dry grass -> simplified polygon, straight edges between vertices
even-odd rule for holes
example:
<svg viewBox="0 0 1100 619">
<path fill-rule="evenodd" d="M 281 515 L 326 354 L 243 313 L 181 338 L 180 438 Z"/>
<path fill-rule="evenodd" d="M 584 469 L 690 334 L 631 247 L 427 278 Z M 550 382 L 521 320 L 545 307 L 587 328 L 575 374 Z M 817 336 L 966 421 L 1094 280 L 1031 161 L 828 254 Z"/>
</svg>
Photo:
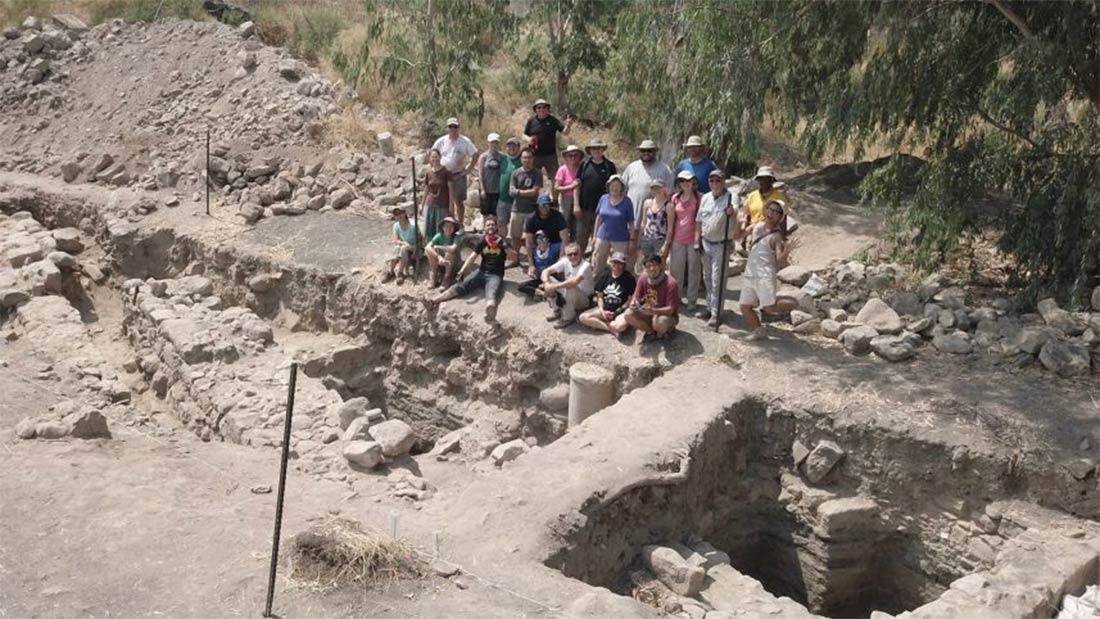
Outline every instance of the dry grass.
<svg viewBox="0 0 1100 619">
<path fill-rule="evenodd" d="M 420 565 L 411 546 L 404 541 L 365 531 L 357 522 L 335 517 L 327 517 L 308 530 L 295 536 L 291 541 L 290 558 L 290 577 L 319 588 L 329 588 L 347 584 L 380 584 L 404 578 L 415 578 L 421 575 Z"/>
</svg>

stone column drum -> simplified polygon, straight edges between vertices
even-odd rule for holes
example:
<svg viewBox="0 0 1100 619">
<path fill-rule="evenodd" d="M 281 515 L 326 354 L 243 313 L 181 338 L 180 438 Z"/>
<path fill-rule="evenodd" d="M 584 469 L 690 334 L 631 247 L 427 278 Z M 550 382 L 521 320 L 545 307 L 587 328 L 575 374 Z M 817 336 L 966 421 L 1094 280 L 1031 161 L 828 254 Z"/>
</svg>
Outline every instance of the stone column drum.
<svg viewBox="0 0 1100 619">
<path fill-rule="evenodd" d="M 568 405 L 568 424 L 570 428 L 575 427 L 588 417 L 615 402 L 615 378 L 612 372 L 602 367 L 592 364 L 583 362 L 572 365 L 569 370 L 570 378 Z"/>
</svg>

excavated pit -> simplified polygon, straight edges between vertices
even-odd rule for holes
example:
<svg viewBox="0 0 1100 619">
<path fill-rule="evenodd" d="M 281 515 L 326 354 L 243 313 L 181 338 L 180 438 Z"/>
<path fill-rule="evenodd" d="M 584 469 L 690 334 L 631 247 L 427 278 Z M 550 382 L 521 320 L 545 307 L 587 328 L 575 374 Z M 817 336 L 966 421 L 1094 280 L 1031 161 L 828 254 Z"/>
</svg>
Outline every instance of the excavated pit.
<svg viewBox="0 0 1100 619">
<path fill-rule="evenodd" d="M 1012 470 L 1003 459 L 957 447 L 931 443 L 875 426 L 835 427 L 827 416 L 749 400 L 738 404 L 699 437 L 688 453 L 665 457 L 654 466 L 659 475 L 616 497 L 595 497 L 582 507 L 583 524 L 571 531 L 545 563 L 571 577 L 630 596 L 640 570 L 646 569 L 641 555 L 648 545 L 668 545 L 689 553 L 706 554 L 707 543 L 728 555 L 737 583 L 708 572 L 707 585 L 696 599 L 718 610 L 808 616 L 808 612 L 835 617 L 868 617 L 874 610 L 897 614 L 935 601 L 959 578 L 992 568 L 1005 543 L 1029 527 L 991 504 L 996 500 L 1021 497 L 1055 506 L 1066 504 L 1058 497 L 1096 496 L 1095 484 L 1051 471 L 1031 475 Z M 1084 578 L 1097 582 L 1094 556 Z M 753 590 L 753 579 L 768 593 Z"/>
</svg>

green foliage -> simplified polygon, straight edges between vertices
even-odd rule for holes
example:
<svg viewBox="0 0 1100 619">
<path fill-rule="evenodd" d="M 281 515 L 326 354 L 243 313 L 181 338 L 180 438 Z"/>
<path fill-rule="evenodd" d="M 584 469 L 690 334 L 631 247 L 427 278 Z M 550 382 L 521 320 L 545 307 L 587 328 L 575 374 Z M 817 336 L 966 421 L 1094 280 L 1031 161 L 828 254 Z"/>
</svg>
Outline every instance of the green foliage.
<svg viewBox="0 0 1100 619">
<path fill-rule="evenodd" d="M 46 15 L 48 4 L 48 0 L 6 0 L 0 4 L 0 25 L 5 27 L 19 24 L 29 16 L 41 16 Z"/>
<path fill-rule="evenodd" d="M 565 113 L 581 114 L 591 117 L 598 109 L 586 92 L 573 93 L 573 79 L 583 70 L 594 76 L 605 67 L 611 48 L 612 38 L 617 16 L 626 5 L 626 0 L 540 0 L 518 4 L 517 10 L 527 29 L 517 49 L 518 64 L 524 78 L 516 83 L 522 94 L 529 96 L 533 93 L 549 93 L 555 106 Z"/>
<path fill-rule="evenodd" d="M 364 0 L 368 29 L 373 36 L 367 36 L 356 55 L 350 58 L 342 53 L 333 61 L 339 70 L 356 85 L 375 74 L 387 85 L 401 90 L 400 111 L 414 111 L 434 117 L 457 115 L 480 120 L 485 114 L 484 93 L 480 83 L 483 68 L 515 28 L 515 19 L 507 10 L 508 0 Z"/>
<path fill-rule="evenodd" d="M 899 166 L 887 166 L 866 179 L 863 188 L 867 201 L 889 209 L 896 234 L 921 266 L 932 266 L 961 245 L 980 226 L 992 221 L 1002 227 L 1001 249 L 1016 257 L 1023 279 L 1072 302 L 1096 278 L 1100 239 L 1100 2 L 1089 0 L 1037 3 L 927 1 L 923 2 L 822 1 L 756 2 L 749 0 L 658 0 L 630 8 L 619 20 L 610 88 L 619 95 L 608 116 L 628 136 L 664 125 L 674 136 L 700 132 L 723 160 L 756 158 L 756 136 L 765 119 L 799 140 L 812 157 L 854 149 L 858 157 L 870 144 L 923 155 L 927 162 L 917 173 L 915 193 L 903 200 Z M 986 195 L 1012 207 L 987 205 Z"/>
<path fill-rule="evenodd" d="M 149 21 L 171 17 L 183 19 L 200 20 L 207 18 L 200 1 L 187 0 L 131 0 L 98 0 L 89 4 L 87 10 L 90 26 L 116 18 L 122 18 L 128 22 Z"/>
</svg>

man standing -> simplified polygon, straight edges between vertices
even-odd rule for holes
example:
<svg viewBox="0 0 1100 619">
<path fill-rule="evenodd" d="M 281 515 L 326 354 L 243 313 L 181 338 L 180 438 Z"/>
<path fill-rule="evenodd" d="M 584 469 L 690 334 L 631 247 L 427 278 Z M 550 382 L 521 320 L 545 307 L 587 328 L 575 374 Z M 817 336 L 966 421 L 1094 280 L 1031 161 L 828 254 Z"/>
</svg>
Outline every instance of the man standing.
<svg viewBox="0 0 1100 619">
<path fill-rule="evenodd" d="M 542 291 L 554 308 L 553 313 L 547 320 L 555 321 L 555 328 L 563 328 L 576 321 L 577 313 L 586 309 L 589 305 L 589 300 L 594 290 L 594 277 L 592 268 L 589 262 L 585 260 L 578 245 L 570 243 L 566 248 L 564 257 L 555 264 L 543 270 L 541 277 L 543 283 Z"/>
<path fill-rule="evenodd" d="M 606 187 L 611 176 L 617 173 L 617 168 L 611 160 L 605 158 L 607 144 L 599 138 L 593 138 L 585 149 L 587 156 L 582 162 L 578 171 L 579 187 L 577 193 L 578 200 L 574 203 L 573 212 L 576 223 L 576 233 L 577 243 L 583 248 L 587 247 L 591 236 L 594 232 L 596 213 L 600 199 L 606 192 Z"/>
<path fill-rule="evenodd" d="M 659 179 L 663 181 L 666 187 L 673 187 L 675 182 L 671 168 L 663 162 L 657 159 L 658 148 L 652 140 L 646 139 L 639 144 L 638 149 L 640 158 L 630 163 L 622 172 L 622 176 L 627 188 L 627 194 L 635 208 L 635 221 L 642 221 L 642 209 L 645 202 L 651 195 L 650 183 L 654 180 Z"/>
<path fill-rule="evenodd" d="M 700 136 L 691 135 L 684 144 L 685 156 L 677 165 L 676 172 L 690 171 L 701 185 L 708 178 L 712 170 L 720 169 L 718 165 L 705 154 L 705 144 Z M 700 186 L 700 191 L 706 189 Z"/>
<path fill-rule="evenodd" d="M 437 139 L 432 147 L 441 153 L 443 165 L 451 172 L 453 179 L 452 201 L 455 207 L 455 217 L 460 223 L 465 224 L 465 209 L 464 205 L 467 193 L 467 174 L 475 169 L 477 161 L 478 150 L 471 140 L 459 132 L 460 126 L 457 118 L 453 117 L 447 119 L 447 134 Z"/>
<path fill-rule="evenodd" d="M 487 150 L 479 156 L 477 165 L 481 192 L 479 209 L 483 219 L 490 215 L 495 215 L 499 196 L 500 186 L 501 169 L 503 156 L 499 149 L 500 136 L 496 133 L 490 133 L 487 138 Z"/>
<path fill-rule="evenodd" d="M 496 217 L 490 216 L 485 221 L 485 234 L 475 247 L 474 252 L 467 258 L 458 274 L 458 278 L 461 282 L 450 287 L 434 297 L 427 297 L 426 302 L 430 305 L 435 305 L 484 287 L 486 300 L 485 321 L 491 323 L 495 321 L 497 306 L 504 276 L 506 254 L 514 254 L 507 240 L 498 234 Z M 466 276 L 471 271 L 476 260 L 480 255 L 481 261 L 480 268 Z"/>
<path fill-rule="evenodd" d="M 527 218 L 536 210 L 537 199 L 543 187 L 543 177 L 540 171 L 534 166 L 535 158 L 533 151 L 529 148 L 525 148 L 522 152 L 520 160 L 521 167 L 512 172 L 509 191 L 513 199 L 508 234 L 518 251 L 523 236 Z M 509 267 L 518 265 L 518 253 L 515 260 L 509 263 Z"/>
<path fill-rule="evenodd" d="M 556 245 L 555 253 L 560 253 L 560 248 L 570 243 L 570 237 L 566 221 L 559 211 L 551 208 L 551 200 L 549 194 L 540 194 L 537 199 L 537 208 L 536 213 L 528 217 L 524 229 L 525 245 L 528 256 L 534 256 L 535 244 L 535 236 L 541 232 L 549 239 L 552 248 Z M 536 277 L 536 269 L 533 259 L 529 265 L 528 276 Z"/>
<path fill-rule="evenodd" d="M 510 137 L 506 142 L 505 150 L 506 156 L 502 157 L 501 162 L 497 209 L 498 224 L 502 230 L 508 230 L 512 206 L 514 199 L 510 193 L 511 177 L 512 173 L 521 166 L 520 154 L 521 142 L 517 137 Z"/>
<path fill-rule="evenodd" d="M 524 133 L 528 137 L 529 145 L 534 151 L 536 169 L 545 170 L 545 177 L 551 179 L 555 177 L 558 167 L 557 132 L 568 135 L 573 122 L 571 118 L 567 118 L 564 124 L 554 116 L 550 114 L 550 103 L 540 98 L 534 102 L 533 107 L 534 115 L 529 118 L 525 126 Z"/>
<path fill-rule="evenodd" d="M 758 169 L 755 179 L 760 187 L 748 195 L 745 202 L 745 206 L 749 219 L 748 223 L 753 224 L 761 222 L 765 219 L 764 207 L 768 202 L 776 200 L 787 201 L 786 193 L 776 187 L 776 177 L 771 167 L 763 166 Z"/>
<path fill-rule="evenodd" d="M 703 196 L 696 218 L 695 235 L 697 247 L 701 246 L 703 253 L 703 276 L 707 299 L 707 307 L 699 313 L 697 317 L 708 319 L 707 326 L 717 326 L 722 308 L 719 303 L 721 294 L 726 282 L 721 280 L 723 263 L 727 258 L 727 241 L 733 237 L 736 221 L 736 203 L 725 185 L 725 176 L 721 170 L 710 171 L 709 178 L 710 191 Z"/>
<path fill-rule="evenodd" d="M 625 332 L 628 328 L 633 327 L 648 335 L 654 335 L 660 340 L 673 331 L 678 322 L 680 297 L 677 282 L 672 276 L 664 271 L 662 259 L 658 253 L 644 258 L 645 272 L 638 278 L 634 293 L 626 311 L 611 323 L 610 331 L 618 336 Z"/>
</svg>

